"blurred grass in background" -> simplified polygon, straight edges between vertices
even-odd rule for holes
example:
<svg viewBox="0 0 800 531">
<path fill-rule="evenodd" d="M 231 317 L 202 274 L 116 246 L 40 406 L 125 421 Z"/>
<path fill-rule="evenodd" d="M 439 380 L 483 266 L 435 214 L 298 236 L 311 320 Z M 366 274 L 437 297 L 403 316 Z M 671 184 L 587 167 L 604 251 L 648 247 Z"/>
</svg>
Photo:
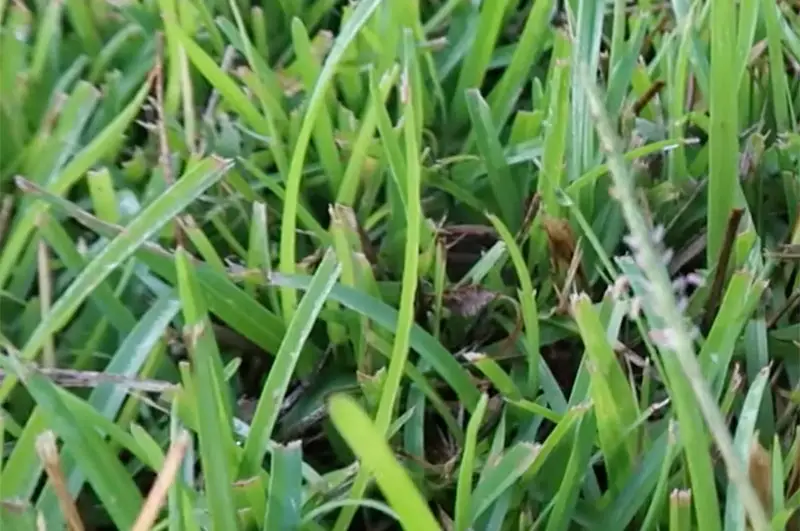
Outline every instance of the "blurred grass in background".
<svg viewBox="0 0 800 531">
<path fill-rule="evenodd" d="M 321 0 L 256 2 L 249 0 L 0 0 L 0 439 L 0 523 L 10 529 L 334 529 L 566 530 L 571 529 L 800 529 L 800 436 L 797 407 L 800 402 L 800 8 L 789 0 L 564 0 Z"/>
</svg>

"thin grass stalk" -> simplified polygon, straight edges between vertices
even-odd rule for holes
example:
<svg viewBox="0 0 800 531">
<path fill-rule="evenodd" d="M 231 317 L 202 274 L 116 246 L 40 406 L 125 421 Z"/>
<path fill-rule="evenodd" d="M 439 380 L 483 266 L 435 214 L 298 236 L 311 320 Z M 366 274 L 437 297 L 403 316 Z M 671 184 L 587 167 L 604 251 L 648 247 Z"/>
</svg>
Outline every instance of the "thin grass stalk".
<svg viewBox="0 0 800 531">
<path fill-rule="evenodd" d="M 661 254 L 656 250 L 653 236 L 639 208 L 635 182 L 622 158 L 619 141 L 605 112 L 598 88 L 584 65 L 578 71 L 601 142 L 602 148 L 606 151 L 615 189 L 615 194 L 620 203 L 635 246 L 637 261 L 649 280 L 651 294 L 664 322 L 670 327 L 667 333 L 670 350 L 674 352 L 695 396 L 698 405 L 716 442 L 730 478 L 736 486 L 754 529 L 765 530 L 770 528 L 768 519 L 744 468 L 735 451 L 729 431 L 703 376 L 695 355 L 691 333 L 678 306 L 669 276 L 663 263 Z"/>
</svg>

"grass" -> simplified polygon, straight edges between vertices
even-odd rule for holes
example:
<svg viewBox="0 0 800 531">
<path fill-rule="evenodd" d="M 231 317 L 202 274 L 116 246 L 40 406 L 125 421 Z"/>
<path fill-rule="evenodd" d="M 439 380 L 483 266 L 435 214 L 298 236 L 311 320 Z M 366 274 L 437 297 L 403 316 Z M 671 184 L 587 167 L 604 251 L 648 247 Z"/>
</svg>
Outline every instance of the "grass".
<svg viewBox="0 0 800 531">
<path fill-rule="evenodd" d="M 800 528 L 800 411 L 800 273 L 800 13 L 793 1 L 669 0 L 338 1 L 164 0 L 61 2 L 0 0 L 0 514 L 2 529 L 267 530 L 421 529 L 490 530 L 647 529 L 755 530 Z"/>
</svg>

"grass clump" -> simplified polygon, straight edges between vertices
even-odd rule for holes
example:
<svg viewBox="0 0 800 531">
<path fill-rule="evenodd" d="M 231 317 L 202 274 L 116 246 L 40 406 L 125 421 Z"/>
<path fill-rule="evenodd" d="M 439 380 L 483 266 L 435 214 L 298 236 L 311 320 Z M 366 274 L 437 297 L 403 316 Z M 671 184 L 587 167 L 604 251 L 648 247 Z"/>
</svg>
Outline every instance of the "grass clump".
<svg viewBox="0 0 800 531">
<path fill-rule="evenodd" d="M 465 530 L 568 529 L 797 529 L 800 348 L 800 121 L 800 14 L 793 2 L 524 0 L 466 1 L 327 0 L 254 2 L 248 0 L 0 1 L 0 436 L 0 523 L 10 529 L 446 529 Z"/>
</svg>

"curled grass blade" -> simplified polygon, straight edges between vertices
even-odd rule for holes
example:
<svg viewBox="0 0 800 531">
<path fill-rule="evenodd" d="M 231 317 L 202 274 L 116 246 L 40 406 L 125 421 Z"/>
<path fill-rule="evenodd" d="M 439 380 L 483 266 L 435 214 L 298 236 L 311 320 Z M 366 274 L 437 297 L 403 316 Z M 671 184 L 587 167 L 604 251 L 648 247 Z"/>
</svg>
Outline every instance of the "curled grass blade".
<svg viewBox="0 0 800 531">
<path fill-rule="evenodd" d="M 540 351 L 540 342 L 539 319 L 536 297 L 537 293 L 533 286 L 528 268 L 521 251 L 509 229 L 497 218 L 497 217 L 489 215 L 488 218 L 504 243 L 514 266 L 520 285 L 518 294 L 522 309 L 522 313 L 525 329 L 525 348 L 528 367 L 526 387 L 526 393 L 535 394 L 539 387 L 539 367 L 542 362 Z"/>
<path fill-rule="evenodd" d="M 297 205 L 299 201 L 303 165 L 317 117 L 323 106 L 327 92 L 345 51 L 380 4 L 382 0 L 365 0 L 358 3 L 347 21 L 340 30 L 329 53 L 306 104 L 301 128 L 298 134 L 286 179 L 286 196 L 281 224 L 279 270 L 285 274 L 295 273 Z M 284 289 L 281 293 L 283 316 L 286 322 L 290 321 L 297 304 L 296 293 L 290 289 Z"/>
<path fill-rule="evenodd" d="M 322 104 L 317 115 L 312 134 L 312 138 L 322 166 L 334 192 L 338 190 L 344 170 L 341 161 L 341 156 L 335 142 L 334 126 L 328 108 Z M 305 27 L 300 19 L 294 18 L 291 24 L 291 32 L 297 67 L 305 85 L 307 91 L 311 91 L 320 74 L 320 67 L 313 53 L 312 45 Z"/>
</svg>

